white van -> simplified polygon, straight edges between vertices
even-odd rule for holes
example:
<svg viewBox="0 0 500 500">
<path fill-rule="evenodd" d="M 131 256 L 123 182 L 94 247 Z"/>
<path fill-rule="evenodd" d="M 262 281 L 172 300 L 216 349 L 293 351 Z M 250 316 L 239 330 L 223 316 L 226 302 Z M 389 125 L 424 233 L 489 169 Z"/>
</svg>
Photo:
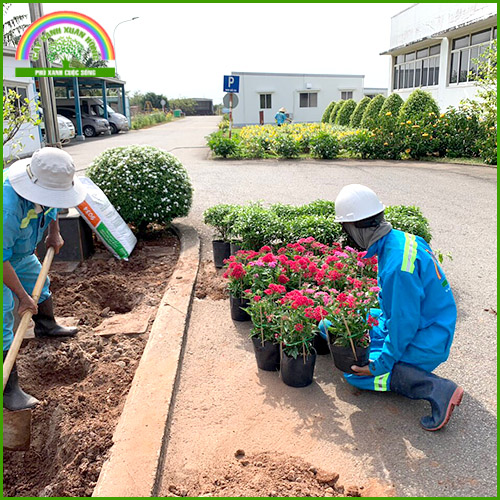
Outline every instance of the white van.
<svg viewBox="0 0 500 500">
<path fill-rule="evenodd" d="M 81 97 L 80 100 L 82 112 L 92 117 L 104 118 L 104 107 L 102 99 L 97 97 Z M 111 133 L 115 134 L 121 131 L 128 131 L 129 129 L 128 119 L 123 115 L 116 112 L 108 105 L 107 108 L 108 117 L 107 119 L 111 129 Z M 74 108 L 74 99 L 56 98 L 56 107 Z"/>
</svg>

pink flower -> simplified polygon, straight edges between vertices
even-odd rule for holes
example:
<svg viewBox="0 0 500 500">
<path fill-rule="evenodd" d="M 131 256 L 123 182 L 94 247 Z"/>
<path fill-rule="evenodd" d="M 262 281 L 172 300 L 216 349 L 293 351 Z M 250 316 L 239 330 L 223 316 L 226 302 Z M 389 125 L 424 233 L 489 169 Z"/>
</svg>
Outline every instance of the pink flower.
<svg viewBox="0 0 500 500">
<path fill-rule="evenodd" d="M 304 327 L 304 325 L 299 323 L 295 325 L 295 330 L 299 332 L 303 331 Z"/>
<path fill-rule="evenodd" d="M 261 296 L 257 295 L 256 294 L 253 298 L 253 299 L 255 302 L 259 302 L 262 298 Z"/>
</svg>

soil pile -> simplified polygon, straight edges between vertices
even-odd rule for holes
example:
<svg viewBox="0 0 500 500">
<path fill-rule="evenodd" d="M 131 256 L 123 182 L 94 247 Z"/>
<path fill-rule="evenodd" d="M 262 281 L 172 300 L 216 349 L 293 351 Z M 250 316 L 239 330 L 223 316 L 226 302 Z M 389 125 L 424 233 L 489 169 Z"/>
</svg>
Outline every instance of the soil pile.
<svg viewBox="0 0 500 500">
<path fill-rule="evenodd" d="M 226 299 L 230 296 L 227 290 L 227 280 L 223 276 L 224 270 L 215 268 L 213 261 L 209 260 L 205 260 L 200 263 L 200 266 L 195 289 L 195 298 L 202 299 L 208 298 L 214 300 L 221 300 Z"/>
<path fill-rule="evenodd" d="M 179 254 L 179 240 L 171 234 L 163 234 L 160 239 L 139 243 L 129 262 L 118 261 L 101 251 L 70 274 L 50 273 L 57 316 L 71 316 L 80 318 L 80 333 L 73 339 L 59 340 L 37 339 L 29 341 L 18 356 L 18 369 L 22 386 L 25 390 L 39 399 L 41 403 L 33 412 L 32 444 L 29 452 L 4 452 L 4 496 L 90 496 L 112 443 L 112 437 L 137 366 L 147 340 L 147 334 L 134 336 L 118 335 L 108 338 L 96 335 L 93 330 L 106 316 L 130 311 L 143 306 L 158 306 Z"/>
<path fill-rule="evenodd" d="M 309 497 L 362 496 L 362 489 L 354 486 L 348 487 L 339 484 L 339 474 L 317 469 L 299 458 L 269 452 L 246 456 L 244 450 L 236 450 L 234 459 L 208 472 L 202 473 L 199 479 L 188 480 L 180 484 L 171 484 L 168 488 L 169 496 L 240 497 Z"/>
</svg>

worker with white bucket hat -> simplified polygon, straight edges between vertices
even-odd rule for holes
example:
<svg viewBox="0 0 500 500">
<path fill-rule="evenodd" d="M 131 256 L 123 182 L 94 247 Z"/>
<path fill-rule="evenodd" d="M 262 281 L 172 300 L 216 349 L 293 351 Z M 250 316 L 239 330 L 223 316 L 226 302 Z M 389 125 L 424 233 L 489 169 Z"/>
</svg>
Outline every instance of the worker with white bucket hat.
<svg viewBox="0 0 500 500">
<path fill-rule="evenodd" d="M 4 172 L 3 193 L 3 350 L 4 361 L 14 336 L 14 294 L 19 299 L 18 312 L 20 316 L 29 309 L 33 314 L 35 336 L 57 338 L 76 335 L 77 328 L 66 328 L 57 324 L 54 317 L 52 297 L 49 288 L 49 278 L 45 283 L 37 305 L 30 296 L 42 266 L 34 252 L 46 229 L 48 234 L 45 240 L 47 248 L 53 246 L 57 255 L 64 242 L 60 234 L 57 218 L 57 209 L 74 207 L 81 203 L 86 195 L 86 189 L 75 175 L 75 167 L 69 154 L 59 149 L 46 147 L 35 152 L 31 158 L 16 161 Z M 10 410 L 30 408 L 39 403 L 35 398 L 27 394 L 19 387 L 17 371 L 15 364 L 4 392 L 4 407 Z"/>
</svg>

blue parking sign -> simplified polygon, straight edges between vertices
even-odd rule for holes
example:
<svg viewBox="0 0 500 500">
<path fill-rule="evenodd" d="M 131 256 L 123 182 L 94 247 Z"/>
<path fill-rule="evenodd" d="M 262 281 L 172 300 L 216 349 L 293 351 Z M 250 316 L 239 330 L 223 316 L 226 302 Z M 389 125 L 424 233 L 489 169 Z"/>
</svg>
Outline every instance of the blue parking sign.
<svg viewBox="0 0 500 500">
<path fill-rule="evenodd" d="M 224 78 L 224 92 L 234 93 L 238 93 L 239 91 L 239 82 L 240 78 L 239 76 L 229 75 L 225 75 Z"/>
</svg>

